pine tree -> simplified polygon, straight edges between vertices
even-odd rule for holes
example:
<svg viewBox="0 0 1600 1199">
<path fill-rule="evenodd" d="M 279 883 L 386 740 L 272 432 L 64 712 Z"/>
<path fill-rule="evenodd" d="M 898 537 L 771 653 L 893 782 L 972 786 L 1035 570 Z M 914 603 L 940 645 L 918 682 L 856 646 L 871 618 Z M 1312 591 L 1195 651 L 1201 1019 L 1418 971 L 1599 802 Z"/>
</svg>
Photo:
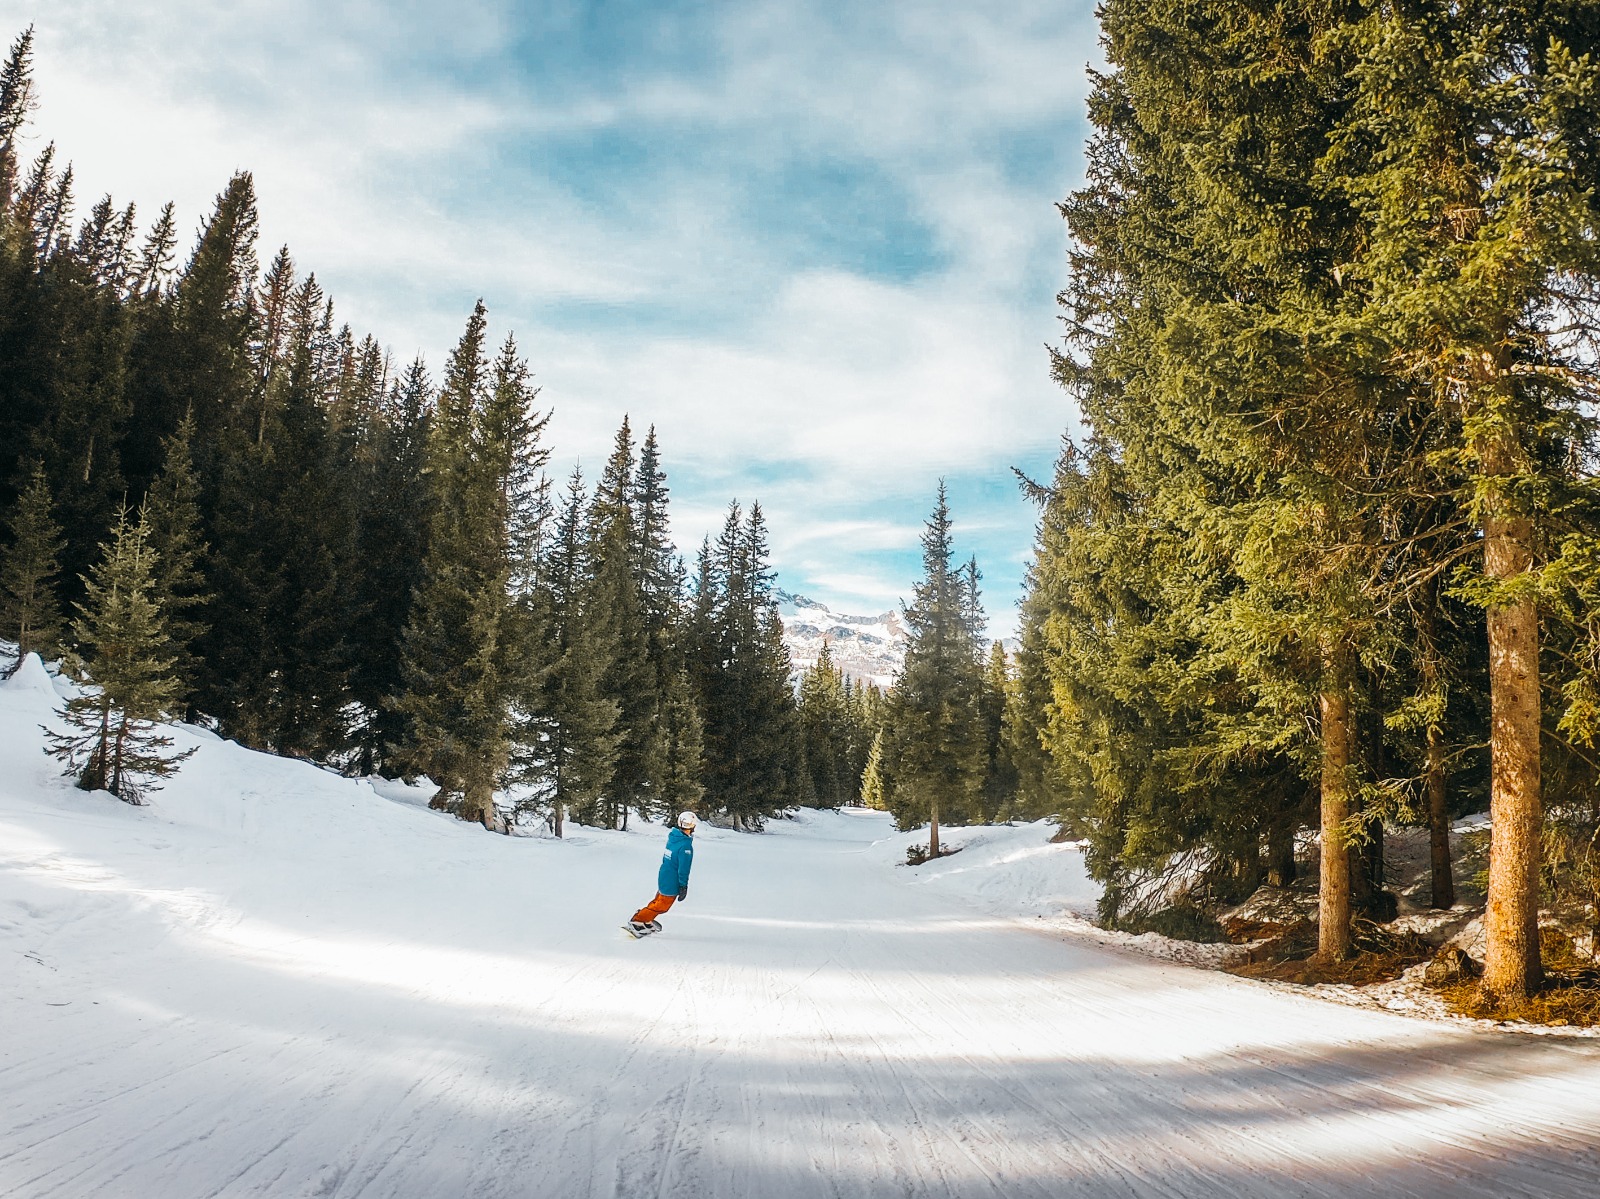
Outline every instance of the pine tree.
<svg viewBox="0 0 1600 1199">
<path fill-rule="evenodd" d="M 175 289 L 175 352 L 164 362 L 150 362 L 143 393 L 135 398 L 134 427 L 153 440 L 169 435 L 186 413 L 195 421 L 198 442 L 220 445 L 220 433 L 229 429 L 241 438 L 249 436 L 247 399 L 252 389 L 249 344 L 253 321 L 251 290 L 256 274 L 255 242 L 258 226 L 253 177 L 240 171 L 217 198 L 215 208 Z M 214 463 L 201 461 L 202 472 L 216 472 Z M 153 447 L 148 460 L 159 463 L 159 451 Z"/>
<path fill-rule="evenodd" d="M 983 777 L 984 747 L 978 705 L 982 677 L 977 636 L 976 570 L 952 566 L 951 519 L 943 481 L 922 539 L 923 575 L 904 614 L 908 632 L 905 665 L 891 696 L 886 751 L 895 784 L 886 799 L 901 828 L 911 828 L 927 821 L 930 828 L 929 856 L 938 856 L 940 819 L 966 819 L 976 808 Z"/>
<path fill-rule="evenodd" d="M 764 517 L 758 503 L 745 516 L 736 502 L 731 505 L 716 546 L 703 546 L 699 563 L 697 593 L 690 626 L 693 643 L 689 658 L 704 720 L 706 802 L 711 809 L 727 815 L 736 827 L 759 828 L 764 820 L 801 798 L 802 755 L 794 694 L 790 682 L 791 666 L 775 601 Z"/>
<path fill-rule="evenodd" d="M 887 774 L 884 745 L 884 729 L 880 728 L 873 737 L 861 780 L 861 802 L 865 807 L 875 810 L 888 810 L 887 797 L 892 785 Z"/>
<path fill-rule="evenodd" d="M 36 105 L 33 80 L 32 61 L 34 31 L 31 25 L 15 39 L 0 70 L 0 229 L 6 224 L 20 171 L 19 137 Z"/>
<path fill-rule="evenodd" d="M 647 654 L 659 672 L 671 654 L 670 643 L 682 602 L 682 587 L 669 534 L 669 492 L 656 433 L 652 425 L 642 444 L 633 480 L 631 513 L 635 547 L 635 573 L 639 586 L 642 620 L 647 639 Z"/>
<path fill-rule="evenodd" d="M 169 201 L 163 207 L 140 249 L 137 265 L 129 281 L 132 298 L 149 302 L 158 301 L 170 287 L 173 275 L 176 240 L 175 205 Z"/>
<path fill-rule="evenodd" d="M 352 734 L 357 770 L 362 774 L 394 770 L 394 750 L 408 741 L 404 719 L 391 702 L 402 690 L 402 640 L 427 554 L 431 507 L 426 469 L 432 399 L 425 363 L 418 357 L 389 391 L 369 449 L 370 469 L 360 525 L 359 618 L 352 632 L 350 689 L 364 713 Z"/>
<path fill-rule="evenodd" d="M 637 555 L 636 574 L 645 640 L 645 651 L 655 697 L 655 734 L 651 742 L 650 775 L 655 814 L 668 819 L 676 812 L 697 807 L 703 795 L 704 731 L 689 672 L 690 612 L 683 566 L 670 539 L 670 495 L 656 432 L 651 426 L 641 446 L 633 495 L 633 525 Z"/>
<path fill-rule="evenodd" d="M 192 461 L 193 423 L 186 419 L 166 444 L 166 455 L 162 472 L 148 492 L 141 512 L 148 527 L 150 549 L 153 555 L 151 598 L 162 613 L 167 640 L 161 651 L 171 660 L 170 672 L 179 682 L 178 700 L 188 702 L 196 669 L 194 646 L 205 627 L 198 615 L 208 600 L 201 563 L 208 549 L 202 535 L 199 482 Z"/>
<path fill-rule="evenodd" d="M 799 687 L 798 714 L 811 803 L 822 808 L 833 809 L 855 801 L 861 773 L 850 770 L 851 715 L 845 677 L 834 664 L 829 643 L 825 639 L 816 661 L 802 676 Z"/>
<path fill-rule="evenodd" d="M 11 543 L 0 566 L 0 635 L 18 644 L 18 664 L 30 651 L 51 657 L 62 633 L 62 621 L 54 587 L 62 543 L 60 528 L 53 520 L 51 494 L 42 466 L 36 465 L 10 520 Z"/>
<path fill-rule="evenodd" d="M 145 519 L 131 525 L 124 512 L 86 585 L 86 597 L 73 624 L 73 634 L 94 682 L 58 713 L 73 732 L 63 734 L 47 730 L 47 752 L 65 762 L 83 790 L 106 790 L 132 805 L 142 803 L 155 781 L 170 776 L 194 750 L 170 754 L 171 738 L 154 730 L 156 723 L 171 713 L 178 699 L 179 683 L 170 673 L 171 659 L 164 654 L 167 637 L 162 612 L 152 596 L 155 562 Z"/>
<path fill-rule="evenodd" d="M 518 557 L 528 493 L 523 483 L 541 467 L 547 454 L 538 443 L 545 422 L 534 417 L 525 367 L 509 340 L 492 370 L 484 355 L 486 311 L 480 300 L 447 366 L 431 432 L 429 456 L 435 507 L 424 574 L 405 633 L 404 691 L 395 706 L 410 722 L 409 764 L 440 784 L 433 804 L 491 828 L 499 826 L 493 795 L 511 770 L 516 698 L 527 691 L 529 640 L 538 635 L 520 613 L 515 590 L 523 565 Z"/>
<path fill-rule="evenodd" d="M 589 554 L 592 543 L 586 525 L 587 499 L 581 471 L 574 469 L 557 521 L 552 542 L 545 551 L 538 602 L 548 639 L 547 665 L 538 677 L 517 736 L 516 779 L 529 790 L 518 806 L 519 815 L 541 813 L 556 836 L 561 837 L 568 812 L 594 812 L 611 782 L 622 736 L 618 726 L 621 704 L 603 688 L 610 657 L 603 639 L 610 629 L 590 608 Z"/>
<path fill-rule="evenodd" d="M 663 731 L 665 771 L 659 783 L 660 807 L 663 815 L 669 817 L 675 812 L 698 809 L 704 794 L 704 725 L 687 669 L 680 664 L 670 669 L 662 696 L 660 715 Z"/>
<path fill-rule="evenodd" d="M 596 488 L 588 520 L 590 578 L 588 604 L 597 649 L 606 659 L 602 691 L 619 705 L 615 767 L 601 802 L 581 814 L 584 821 L 625 828 L 630 811 L 656 815 L 665 751 L 659 719 L 659 683 L 651 662 L 641 574 L 643 562 L 635 511 L 635 475 L 637 464 L 629 422 L 625 417 Z"/>
<path fill-rule="evenodd" d="M 1572 8 L 1529 3 L 1474 3 L 1415 12 L 1374 8 L 1349 21 L 1332 45 L 1350 60 L 1354 93 L 1332 136 L 1327 165 L 1370 230 L 1369 247 L 1352 266 L 1352 282 L 1364 291 L 1364 329 L 1396 349 L 1387 366 L 1394 385 L 1422 390 L 1448 431 L 1442 447 L 1468 475 L 1460 490 L 1482 544 L 1481 576 L 1467 593 L 1484 610 L 1488 642 L 1493 831 L 1483 991 L 1495 1001 L 1516 1002 L 1541 983 L 1538 923 L 1543 764 L 1538 559 L 1541 537 L 1557 525 L 1552 500 L 1571 496 L 1571 464 L 1593 433 L 1586 398 L 1596 385 L 1592 357 L 1551 313 L 1571 311 L 1592 327 L 1591 284 L 1600 265 L 1589 237 L 1573 235 L 1600 216 L 1588 140 L 1599 110 L 1593 72 L 1600 36 L 1590 15 Z"/>
<path fill-rule="evenodd" d="M 1017 794 L 1017 771 L 1012 761 L 1005 726 L 1005 715 L 1013 687 L 1007 653 L 1003 644 L 996 640 L 992 645 L 983 678 L 978 704 L 984 747 L 984 773 L 980 791 L 980 812 L 986 821 L 993 821 L 1011 810 Z"/>
</svg>

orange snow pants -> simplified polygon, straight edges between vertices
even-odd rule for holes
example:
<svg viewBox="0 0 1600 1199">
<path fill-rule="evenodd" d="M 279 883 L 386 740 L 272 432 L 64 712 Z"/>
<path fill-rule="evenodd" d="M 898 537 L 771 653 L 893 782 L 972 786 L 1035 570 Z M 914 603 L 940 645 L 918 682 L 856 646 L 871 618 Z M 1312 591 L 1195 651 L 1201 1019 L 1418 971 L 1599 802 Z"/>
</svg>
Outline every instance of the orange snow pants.
<svg viewBox="0 0 1600 1199">
<path fill-rule="evenodd" d="M 640 923 L 647 923 L 666 913 L 675 902 L 675 896 L 666 895 L 658 893 L 654 900 L 634 914 L 632 921 Z"/>
</svg>

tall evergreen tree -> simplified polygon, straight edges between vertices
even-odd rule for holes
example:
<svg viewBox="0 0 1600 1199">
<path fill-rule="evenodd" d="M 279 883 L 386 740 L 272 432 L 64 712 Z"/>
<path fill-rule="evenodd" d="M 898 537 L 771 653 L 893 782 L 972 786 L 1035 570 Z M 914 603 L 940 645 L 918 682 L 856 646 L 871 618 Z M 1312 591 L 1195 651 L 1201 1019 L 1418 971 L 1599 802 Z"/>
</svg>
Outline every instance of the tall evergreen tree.
<svg viewBox="0 0 1600 1199">
<path fill-rule="evenodd" d="M 745 517 L 736 501 L 730 508 L 717 544 L 702 548 L 691 628 L 696 640 L 690 659 L 704 717 L 705 797 L 710 809 L 727 815 L 736 827 L 755 827 L 801 797 L 802 757 L 795 700 L 790 681 L 791 667 L 774 596 L 764 517 L 757 503 Z"/>
<path fill-rule="evenodd" d="M 153 478 L 161 461 L 160 440 L 170 435 L 187 413 L 195 421 L 197 447 L 204 444 L 207 453 L 197 456 L 202 475 L 215 484 L 225 430 L 242 439 L 248 436 L 248 399 L 254 387 L 250 366 L 250 343 L 253 320 L 251 290 L 256 274 L 255 241 L 258 225 L 253 178 L 247 171 L 235 174 L 218 198 L 190 259 L 176 283 L 168 321 L 148 325 L 131 355 L 129 389 L 132 407 L 127 461 L 129 472 L 136 477 Z"/>
<path fill-rule="evenodd" d="M 1006 734 L 1005 716 L 1013 687 L 1008 656 L 1002 643 L 996 640 L 992 644 L 984 673 L 978 704 L 984 744 L 984 773 L 980 791 L 980 812 L 985 821 L 992 821 L 1013 809 L 1017 791 L 1017 770 L 1011 758 L 1010 744 Z"/>
<path fill-rule="evenodd" d="M 12 43 L 0 72 L 0 227 L 4 226 L 10 211 L 21 168 L 19 138 L 36 104 L 33 77 L 33 51 L 34 29 L 30 24 Z"/>
<path fill-rule="evenodd" d="M 844 675 L 834 664 L 830 645 L 825 639 L 816 661 L 801 677 L 798 699 L 798 714 L 810 801 L 819 807 L 831 809 L 855 802 L 859 793 L 860 770 L 852 771 L 851 748 L 853 713 Z"/>
<path fill-rule="evenodd" d="M 490 827 L 499 826 L 493 795 L 507 777 L 512 755 L 516 697 L 525 693 L 529 629 L 518 611 L 514 589 L 522 565 L 516 557 L 527 494 L 520 483 L 543 464 L 547 454 L 539 443 L 545 420 L 535 419 L 524 365 L 509 341 L 491 370 L 484 352 L 487 312 L 480 300 L 447 366 L 431 432 L 429 456 L 435 507 L 424 574 L 405 633 L 405 690 L 396 707 L 410 722 L 409 762 L 440 785 L 433 804 Z"/>
<path fill-rule="evenodd" d="M 590 577 L 588 606 L 597 649 L 606 660 L 602 690 L 619 704 L 617 753 L 612 776 L 597 807 L 583 813 L 584 821 L 625 828 L 630 811 L 655 814 L 664 754 L 659 717 L 660 695 L 651 660 L 642 581 L 643 557 L 635 510 L 635 477 L 637 463 L 630 425 L 625 417 L 597 485 L 588 519 Z"/>
<path fill-rule="evenodd" d="M 861 779 L 861 802 L 865 807 L 875 810 L 888 810 L 887 798 L 892 785 L 888 778 L 885 760 L 885 728 L 879 728 L 873 737 Z"/>
<path fill-rule="evenodd" d="M 395 749 L 408 741 L 405 723 L 393 700 L 402 692 L 402 640 L 427 553 L 431 514 L 431 494 L 426 473 L 433 390 L 423 361 L 418 357 L 389 389 L 369 447 L 368 493 L 361 511 L 357 608 L 361 616 L 352 631 L 350 689 L 363 713 L 352 733 L 357 769 L 363 774 L 393 771 Z"/>
<path fill-rule="evenodd" d="M 156 780 L 171 775 L 194 750 L 171 754 L 172 738 L 156 731 L 155 724 L 174 710 L 180 685 L 170 672 L 171 660 L 162 653 L 167 640 L 162 614 L 152 597 L 154 557 L 145 520 L 131 525 L 124 513 L 86 585 L 86 597 L 73 624 L 73 634 L 94 683 L 66 704 L 59 715 L 72 731 L 64 734 L 47 730 L 47 752 L 65 762 L 83 790 L 106 790 L 128 803 L 140 804 Z"/>
<path fill-rule="evenodd" d="M 595 812 L 612 780 L 623 733 L 617 728 L 622 704 L 603 688 L 610 657 L 602 640 L 610 631 L 609 623 L 590 608 L 589 555 L 593 543 L 586 528 L 587 497 L 580 470 L 573 470 L 550 544 L 544 549 L 538 603 L 547 633 L 545 667 L 538 677 L 517 737 L 516 779 L 527 788 L 527 796 L 519 802 L 519 813 L 536 812 L 543 816 L 556 836 L 562 836 L 567 812 Z"/>
<path fill-rule="evenodd" d="M 10 519 L 11 542 L 0 565 L 0 636 L 18 643 L 17 663 L 30 652 L 51 656 L 62 635 L 62 620 L 55 587 L 62 544 L 61 530 L 53 518 L 50 490 L 42 466 L 36 465 Z"/>
<path fill-rule="evenodd" d="M 1328 167 L 1371 233 L 1350 274 L 1366 295 L 1364 324 L 1396 349 L 1389 363 L 1394 386 L 1413 386 L 1428 395 L 1450 435 L 1445 447 L 1469 476 L 1462 489 L 1480 536 L 1482 572 L 1470 596 L 1485 610 L 1488 644 L 1493 829 L 1483 990 L 1496 1000 L 1518 1001 L 1542 979 L 1537 921 L 1542 810 L 1540 640 L 1537 571 L 1541 537 L 1554 531 L 1550 499 L 1568 495 L 1575 450 L 1592 438 L 1593 355 L 1573 328 L 1595 328 L 1593 285 L 1600 259 L 1590 235 L 1598 214 L 1591 130 L 1599 116 L 1600 28 L 1582 6 L 1527 3 L 1414 4 L 1371 8 L 1343 25 L 1334 44 L 1351 65 L 1352 100 L 1333 132 Z"/>
<path fill-rule="evenodd" d="M 161 651 L 171 661 L 170 674 L 179 681 L 178 700 L 187 704 L 197 667 L 193 645 L 204 630 L 201 613 L 209 597 L 201 564 L 207 550 L 201 526 L 200 485 L 192 460 L 193 423 L 186 418 L 166 444 L 165 462 L 161 473 L 148 491 L 142 510 L 152 551 L 151 598 L 163 616 L 166 642 Z"/>
<path fill-rule="evenodd" d="M 984 741 L 978 706 L 982 679 L 977 622 L 975 570 L 953 566 L 952 526 L 945 485 L 941 480 L 935 505 L 922 538 L 923 576 L 904 612 L 908 635 L 904 668 L 890 697 L 886 750 L 894 783 L 886 801 L 902 829 L 928 823 L 930 830 L 929 856 L 938 856 L 940 819 L 964 819 L 976 812 L 984 770 Z"/>
</svg>

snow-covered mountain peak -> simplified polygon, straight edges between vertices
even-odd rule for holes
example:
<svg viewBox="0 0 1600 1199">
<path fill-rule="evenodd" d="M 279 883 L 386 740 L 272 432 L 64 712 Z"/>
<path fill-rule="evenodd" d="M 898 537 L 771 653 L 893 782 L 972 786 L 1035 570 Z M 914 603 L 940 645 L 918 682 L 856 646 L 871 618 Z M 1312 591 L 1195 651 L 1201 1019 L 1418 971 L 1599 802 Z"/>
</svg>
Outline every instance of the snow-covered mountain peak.
<svg viewBox="0 0 1600 1199">
<path fill-rule="evenodd" d="M 859 681 L 870 681 L 882 687 L 889 686 L 904 664 L 906 633 L 901 615 L 896 609 L 874 616 L 855 616 L 833 612 L 829 607 L 804 596 L 780 590 L 777 594 L 780 615 L 784 623 L 785 639 L 797 675 L 815 663 L 825 642 L 829 643 L 834 662 L 845 674 Z"/>
</svg>

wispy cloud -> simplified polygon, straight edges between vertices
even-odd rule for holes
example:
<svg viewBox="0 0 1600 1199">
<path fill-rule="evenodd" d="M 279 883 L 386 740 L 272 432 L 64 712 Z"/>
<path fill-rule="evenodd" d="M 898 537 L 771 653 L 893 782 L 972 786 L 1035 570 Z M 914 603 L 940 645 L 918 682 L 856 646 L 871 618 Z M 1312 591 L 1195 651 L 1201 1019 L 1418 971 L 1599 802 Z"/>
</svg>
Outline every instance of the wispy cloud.
<svg viewBox="0 0 1600 1199">
<path fill-rule="evenodd" d="M 1010 603 L 1034 518 L 1005 473 L 1011 463 L 1042 471 L 1073 413 L 1049 380 L 1043 345 L 1056 337 L 1052 297 L 1061 283 L 1063 234 L 1052 206 L 1078 174 L 1084 65 L 1096 56 L 1090 3 L 807 5 L 794 2 L 611 5 L 513 2 L 108 0 L 0 1 L 0 22 L 37 25 L 42 128 L 75 162 L 82 192 L 136 200 L 147 214 L 169 197 L 196 224 L 232 169 L 253 168 L 262 199 L 264 253 L 285 241 L 335 296 L 346 319 L 386 340 L 402 359 L 421 349 L 438 363 L 477 295 L 487 298 L 498 329 L 515 329 L 555 409 L 559 461 L 599 461 L 623 412 L 659 427 L 674 480 L 678 533 L 686 549 L 717 524 L 726 498 L 764 499 L 784 582 L 863 606 L 910 591 L 915 544 L 873 542 L 873 531 L 916 529 L 940 474 L 950 477 L 998 606 Z"/>
</svg>

